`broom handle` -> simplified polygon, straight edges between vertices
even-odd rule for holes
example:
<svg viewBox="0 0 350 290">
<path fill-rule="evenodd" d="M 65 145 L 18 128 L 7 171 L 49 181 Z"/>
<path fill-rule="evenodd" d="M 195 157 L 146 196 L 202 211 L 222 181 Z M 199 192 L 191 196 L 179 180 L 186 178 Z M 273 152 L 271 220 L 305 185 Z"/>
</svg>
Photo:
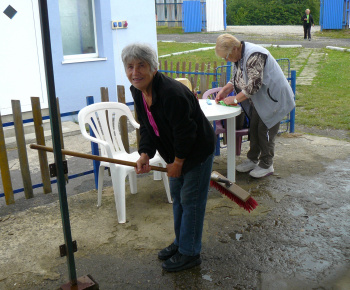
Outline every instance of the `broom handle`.
<svg viewBox="0 0 350 290">
<path fill-rule="evenodd" d="M 83 158 L 100 161 L 106 162 L 123 165 L 134 167 L 138 166 L 137 165 L 136 162 L 121 160 L 105 157 L 77 152 L 64 149 L 61 149 L 62 154 L 72 156 Z M 30 148 L 32 149 L 41 150 L 49 152 L 53 152 L 53 148 L 41 145 L 35 144 L 30 144 Z M 167 168 L 156 166 L 151 165 L 150 167 L 151 169 L 156 171 L 167 172 Z"/>
</svg>

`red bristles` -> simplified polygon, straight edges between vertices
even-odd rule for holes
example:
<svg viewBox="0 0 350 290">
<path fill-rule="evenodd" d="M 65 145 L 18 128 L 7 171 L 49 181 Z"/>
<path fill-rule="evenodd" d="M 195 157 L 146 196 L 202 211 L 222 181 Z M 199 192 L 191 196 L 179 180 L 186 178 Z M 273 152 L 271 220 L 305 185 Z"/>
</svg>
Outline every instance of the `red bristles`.
<svg viewBox="0 0 350 290">
<path fill-rule="evenodd" d="M 240 199 L 224 187 L 212 180 L 210 182 L 210 186 L 215 188 L 220 192 L 226 196 L 237 204 L 241 207 L 250 212 L 258 206 L 258 203 L 251 197 L 245 202 Z"/>
</svg>

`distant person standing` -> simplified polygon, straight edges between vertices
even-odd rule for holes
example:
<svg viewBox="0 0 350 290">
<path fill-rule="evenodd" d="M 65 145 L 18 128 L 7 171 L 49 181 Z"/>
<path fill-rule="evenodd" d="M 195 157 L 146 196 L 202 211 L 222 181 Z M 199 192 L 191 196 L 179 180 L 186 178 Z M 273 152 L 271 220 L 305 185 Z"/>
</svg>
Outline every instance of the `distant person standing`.
<svg viewBox="0 0 350 290">
<path fill-rule="evenodd" d="M 309 41 L 311 41 L 311 23 L 313 27 L 314 25 L 314 23 L 312 15 L 310 13 L 310 9 L 306 9 L 305 12 L 306 13 L 302 16 L 301 21 L 303 21 L 304 35 L 304 36 L 305 41 L 308 37 Z"/>
</svg>

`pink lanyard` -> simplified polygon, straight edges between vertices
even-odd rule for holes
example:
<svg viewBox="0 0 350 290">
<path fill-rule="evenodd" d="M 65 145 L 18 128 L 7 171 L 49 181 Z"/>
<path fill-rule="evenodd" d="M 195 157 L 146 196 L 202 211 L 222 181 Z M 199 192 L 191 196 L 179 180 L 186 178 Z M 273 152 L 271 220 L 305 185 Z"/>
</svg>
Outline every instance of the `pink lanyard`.
<svg viewBox="0 0 350 290">
<path fill-rule="evenodd" d="M 142 95 L 143 101 L 145 109 L 147 113 L 148 119 L 150 123 L 153 128 L 156 135 L 157 136 L 159 137 L 159 133 L 158 129 L 157 124 L 156 124 L 151 112 L 150 111 L 146 102 L 143 93 Z"/>
</svg>

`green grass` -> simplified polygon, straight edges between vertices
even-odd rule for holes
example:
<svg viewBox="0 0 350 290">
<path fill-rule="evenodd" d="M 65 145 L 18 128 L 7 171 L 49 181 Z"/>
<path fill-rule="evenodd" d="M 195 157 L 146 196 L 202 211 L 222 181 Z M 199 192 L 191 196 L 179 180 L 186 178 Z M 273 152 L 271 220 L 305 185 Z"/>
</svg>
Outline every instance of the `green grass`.
<svg viewBox="0 0 350 290">
<path fill-rule="evenodd" d="M 349 78 L 350 54 L 342 52 L 324 49 L 325 57 L 319 65 L 318 72 L 311 86 L 297 86 L 297 97 L 296 122 L 308 126 L 314 126 L 322 128 L 333 128 L 337 129 L 350 130 L 350 85 Z"/>
<path fill-rule="evenodd" d="M 205 72 L 215 73 L 214 66 L 214 62 L 216 61 L 218 66 L 227 64 L 224 60 L 220 58 L 215 55 L 215 49 L 210 49 L 212 50 L 192 52 L 187 54 L 175 55 L 170 56 L 165 58 L 160 58 L 161 65 L 161 69 L 165 69 L 164 62 L 167 61 L 168 66 L 168 70 L 170 70 L 171 61 L 173 65 L 172 71 L 176 71 L 176 65 L 179 61 L 180 64 L 179 71 L 184 71 L 182 65 L 184 61 L 186 65 L 185 71 L 190 71 L 189 68 L 191 62 L 191 71 L 194 72 L 196 63 L 200 64 L 199 65 L 199 71 L 203 71 L 201 68 L 203 63 Z M 216 46 L 212 44 L 194 43 L 195 44 L 187 43 L 170 43 L 158 42 L 158 51 L 159 55 L 163 55 L 175 52 L 184 51 L 204 47 L 213 47 Z M 200 81 L 200 77 L 198 75 L 197 88 L 195 89 L 199 90 Z M 209 85 L 214 80 L 214 76 L 211 76 L 208 80 Z M 193 75 L 184 75 L 189 79 Z M 210 63 L 210 69 L 208 72 L 208 63 Z M 175 46 L 178 49 L 174 49 Z M 182 78 L 182 75 L 178 76 Z"/>
<path fill-rule="evenodd" d="M 350 29 L 343 29 L 339 30 L 324 30 L 317 32 L 315 32 L 315 36 L 319 37 L 336 38 L 341 38 L 350 39 Z"/>
<path fill-rule="evenodd" d="M 160 56 L 177 52 L 186 51 L 204 47 L 211 47 L 215 46 L 214 44 L 194 43 L 187 43 L 167 42 L 160 42 L 162 41 L 158 42 L 158 55 Z"/>
<path fill-rule="evenodd" d="M 320 61 L 317 74 L 310 86 L 297 84 L 296 117 L 296 123 L 308 126 L 314 126 L 320 128 L 330 128 L 346 130 L 350 130 L 350 84 L 349 79 L 350 57 L 350 53 L 346 52 L 342 52 L 326 49 L 319 50 L 325 53 L 325 57 Z M 170 62 L 173 62 L 173 70 L 176 70 L 176 63 L 180 61 L 180 71 L 182 71 L 182 63 L 187 62 L 186 72 L 190 61 L 192 64 L 192 71 L 194 71 L 195 63 L 199 63 L 201 68 L 201 63 L 205 63 L 205 71 L 208 67 L 207 63 L 211 63 L 211 68 L 210 72 L 214 72 L 213 67 L 215 60 L 217 65 L 226 64 L 223 60 L 217 57 L 214 50 L 203 51 L 162 58 L 160 60 L 163 65 L 162 69 L 164 69 L 164 61 L 167 60 L 168 64 L 168 69 L 170 69 Z M 165 43 L 158 42 L 159 55 L 163 55 L 176 52 L 202 47 L 213 46 L 206 44 Z M 305 48 L 276 48 L 272 47 L 268 49 L 275 58 L 289 58 L 292 66 L 299 53 Z M 214 79 L 211 76 L 209 83 Z M 297 71 L 298 76 L 301 71 Z M 301 65 L 300 69 L 305 67 Z"/>
<path fill-rule="evenodd" d="M 273 47 L 269 47 L 267 48 L 272 55 L 275 59 L 285 58 L 289 58 L 291 62 L 299 55 L 302 48 L 283 48 Z"/>
<path fill-rule="evenodd" d="M 182 27 L 175 27 L 161 26 L 157 26 L 157 34 L 182 34 L 184 33 Z"/>
<path fill-rule="evenodd" d="M 183 71 L 182 67 L 182 63 L 185 62 L 186 63 L 186 67 L 185 71 L 189 71 L 189 63 L 191 62 L 192 67 L 191 71 L 195 72 L 194 71 L 195 65 L 197 62 L 199 65 L 199 71 L 202 66 L 202 63 L 204 63 L 204 68 L 206 72 L 215 73 L 214 66 L 215 61 L 217 66 L 221 66 L 226 65 L 226 62 L 222 59 L 216 56 L 214 48 L 211 50 L 203 51 L 199 51 L 186 54 L 176 55 L 169 56 L 165 58 L 160 58 L 161 65 L 161 69 L 165 70 L 164 63 L 166 60 L 168 65 L 168 70 L 170 70 L 170 63 L 173 62 L 173 68 L 172 70 L 176 71 L 176 65 L 179 61 L 180 65 L 180 71 Z M 184 51 L 197 48 L 204 47 L 213 47 L 213 44 L 195 43 L 196 44 L 190 43 L 162 42 L 158 42 L 158 53 L 160 56 L 176 52 Z M 279 48 L 272 47 L 267 48 L 276 59 L 281 58 L 289 58 L 291 62 L 299 55 L 301 48 Z M 212 75 L 209 79 L 209 84 L 214 81 L 214 77 Z M 210 63 L 210 69 L 208 72 L 208 63 Z M 198 81 L 197 90 L 199 90 L 199 79 Z M 189 78 L 189 75 L 184 76 Z"/>
</svg>

